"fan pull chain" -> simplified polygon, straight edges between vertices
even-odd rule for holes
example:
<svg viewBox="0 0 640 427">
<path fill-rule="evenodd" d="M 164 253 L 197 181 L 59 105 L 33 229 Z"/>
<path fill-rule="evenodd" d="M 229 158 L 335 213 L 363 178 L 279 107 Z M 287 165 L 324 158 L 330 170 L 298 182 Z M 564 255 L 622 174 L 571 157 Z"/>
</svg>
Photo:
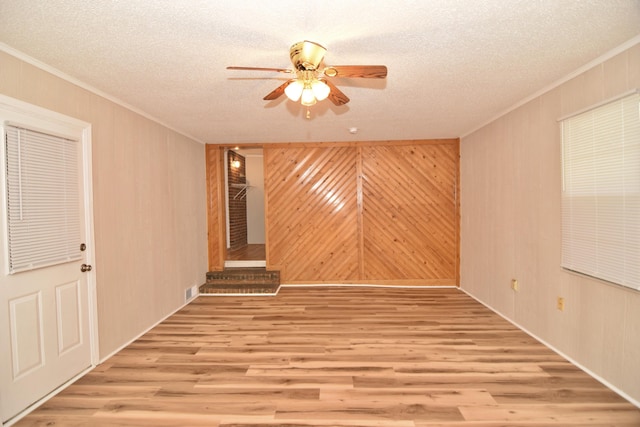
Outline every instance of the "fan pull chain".
<svg viewBox="0 0 640 427">
<path fill-rule="evenodd" d="M 310 110 L 307 106 L 306 118 L 309 119 L 311 118 Z"/>
</svg>

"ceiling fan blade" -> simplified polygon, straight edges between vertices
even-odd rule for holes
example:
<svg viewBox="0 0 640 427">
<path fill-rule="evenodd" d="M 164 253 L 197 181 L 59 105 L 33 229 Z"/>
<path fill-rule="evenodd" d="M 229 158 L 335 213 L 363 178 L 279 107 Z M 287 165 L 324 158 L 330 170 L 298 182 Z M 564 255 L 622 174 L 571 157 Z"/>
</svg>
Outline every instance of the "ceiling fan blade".
<svg viewBox="0 0 640 427">
<path fill-rule="evenodd" d="M 251 67 L 231 66 L 227 66 L 229 67 L 225 67 L 229 70 L 234 70 L 255 71 L 269 71 L 273 72 L 290 73 L 294 73 L 294 71 L 289 69 L 276 68 L 258 67 Z"/>
<path fill-rule="evenodd" d="M 342 66 L 331 66 L 324 69 L 324 74 L 330 77 L 362 78 L 385 78 L 387 75 L 387 67 L 383 65 L 346 65 Z"/>
<path fill-rule="evenodd" d="M 280 97 L 284 92 L 286 87 L 293 82 L 293 80 L 289 80 L 278 87 L 268 94 L 262 99 L 267 100 L 274 100 Z"/>
<path fill-rule="evenodd" d="M 349 102 L 351 100 L 347 96 L 332 83 L 325 79 L 321 80 L 328 85 L 330 89 L 330 93 L 329 93 L 328 97 L 334 104 L 338 106 L 343 105 Z"/>
</svg>

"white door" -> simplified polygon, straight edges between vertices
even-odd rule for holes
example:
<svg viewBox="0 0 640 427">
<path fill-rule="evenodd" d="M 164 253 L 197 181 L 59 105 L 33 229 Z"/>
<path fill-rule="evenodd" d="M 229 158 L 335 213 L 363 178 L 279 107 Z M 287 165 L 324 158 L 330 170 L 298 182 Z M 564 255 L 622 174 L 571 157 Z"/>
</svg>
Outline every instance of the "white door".
<svg viewBox="0 0 640 427">
<path fill-rule="evenodd" d="M 2 171 L 0 245 L 2 267 L 0 271 L 0 415 L 4 423 L 91 366 L 92 358 L 90 298 L 93 294 L 88 284 L 92 279 L 86 243 L 91 234 L 87 219 L 86 188 L 85 170 L 87 133 L 76 126 L 67 128 L 62 123 L 52 124 L 40 121 L 36 132 L 21 123 L 31 121 L 29 116 L 10 119 L 2 118 Z M 16 132 L 18 142 L 6 142 L 10 132 Z M 27 144 L 28 133 L 32 138 Z"/>
</svg>

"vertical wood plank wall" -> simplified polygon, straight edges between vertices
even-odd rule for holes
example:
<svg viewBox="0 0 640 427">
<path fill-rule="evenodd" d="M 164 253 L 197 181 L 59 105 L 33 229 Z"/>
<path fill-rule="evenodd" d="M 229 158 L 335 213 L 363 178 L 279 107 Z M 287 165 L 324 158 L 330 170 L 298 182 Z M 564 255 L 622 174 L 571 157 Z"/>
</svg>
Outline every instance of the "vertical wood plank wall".
<svg viewBox="0 0 640 427">
<path fill-rule="evenodd" d="M 281 282 L 293 284 L 327 283 L 405 285 L 458 285 L 459 239 L 459 179 L 459 139 L 440 140 L 388 141 L 345 143 L 269 144 L 264 146 L 265 215 L 267 267 L 281 270 Z M 210 248 L 215 245 L 210 224 Z"/>
<path fill-rule="evenodd" d="M 208 267 L 209 271 L 223 270 L 224 266 L 226 245 L 225 197 L 224 188 L 225 182 L 224 178 L 223 155 L 223 151 L 219 146 L 213 145 L 206 145 L 205 149 L 207 189 L 207 219 L 208 241 Z"/>
</svg>

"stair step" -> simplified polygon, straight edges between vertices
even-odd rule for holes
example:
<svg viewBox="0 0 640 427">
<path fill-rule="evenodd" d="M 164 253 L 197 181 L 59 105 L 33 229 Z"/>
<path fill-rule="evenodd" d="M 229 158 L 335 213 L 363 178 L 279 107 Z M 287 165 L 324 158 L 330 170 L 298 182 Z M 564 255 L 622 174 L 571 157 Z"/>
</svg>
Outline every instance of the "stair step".
<svg viewBox="0 0 640 427">
<path fill-rule="evenodd" d="M 225 285 L 205 283 L 206 284 L 201 285 L 199 289 L 200 294 L 232 295 L 247 294 L 276 295 L 279 289 L 279 285 L 262 285 L 262 286 L 253 284 L 249 285 L 245 284 L 231 285 Z"/>
<path fill-rule="evenodd" d="M 218 271 L 208 272 L 206 275 L 207 283 L 217 283 L 221 284 L 225 283 L 240 284 L 248 283 L 249 284 L 280 284 L 280 276 L 279 271 L 267 271 L 265 268 L 255 267 L 249 268 L 227 268 L 222 271 Z"/>
<path fill-rule="evenodd" d="M 206 273 L 206 283 L 200 287 L 200 294 L 276 294 L 280 284 L 280 276 L 279 271 L 269 271 L 265 268 L 255 267 L 247 267 L 245 268 L 226 268 L 222 271 L 215 271 Z"/>
</svg>

